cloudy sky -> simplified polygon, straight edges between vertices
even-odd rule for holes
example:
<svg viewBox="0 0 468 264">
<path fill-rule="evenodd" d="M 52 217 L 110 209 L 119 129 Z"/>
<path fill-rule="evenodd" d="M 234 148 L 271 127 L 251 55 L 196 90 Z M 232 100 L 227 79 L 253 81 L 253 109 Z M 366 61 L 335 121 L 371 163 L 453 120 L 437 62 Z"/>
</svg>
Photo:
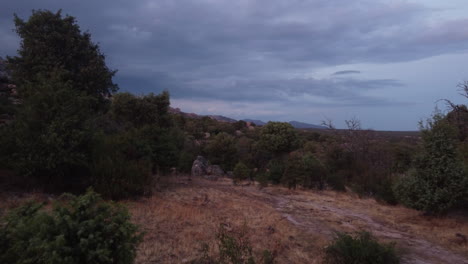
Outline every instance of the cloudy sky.
<svg viewBox="0 0 468 264">
<path fill-rule="evenodd" d="M 19 40 L 13 31 L 12 17 L 14 12 L 26 19 L 33 9 L 63 10 L 63 13 L 75 16 L 82 30 L 88 30 L 106 55 L 108 66 L 119 70 L 115 79 L 122 90 L 140 94 L 169 90 L 173 106 L 188 112 L 203 114 L 219 114 L 238 119 L 246 118 L 283 121 L 296 120 L 318 124 L 326 118 L 333 120 L 338 127 L 343 127 L 345 119 L 356 117 L 362 121 L 364 127 L 382 130 L 416 130 L 419 119 L 430 116 L 438 99 L 447 98 L 459 103 L 466 103 L 457 90 L 457 84 L 468 79 L 468 2 L 464 0 L 387 0 L 261 0 L 255 1 L 233 0 L 67 0 L 0 0 L 0 56 L 14 55 L 19 45 Z M 444 110 L 446 106 L 438 104 Z"/>
</svg>

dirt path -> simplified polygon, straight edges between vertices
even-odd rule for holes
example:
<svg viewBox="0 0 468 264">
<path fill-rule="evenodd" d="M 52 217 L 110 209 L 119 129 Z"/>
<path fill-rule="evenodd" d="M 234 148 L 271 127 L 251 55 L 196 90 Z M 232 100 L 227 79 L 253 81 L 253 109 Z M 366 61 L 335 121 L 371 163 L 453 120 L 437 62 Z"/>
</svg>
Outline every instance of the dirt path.
<svg viewBox="0 0 468 264">
<path fill-rule="evenodd" d="M 403 260 L 404 263 L 458 263 L 463 264 L 468 262 L 467 258 L 447 250 L 437 245 L 426 240 L 415 236 L 391 226 L 387 226 L 384 222 L 379 222 L 368 215 L 335 206 L 331 203 L 326 203 L 303 200 L 297 197 L 291 196 L 282 196 L 272 195 L 275 201 L 274 207 L 283 214 L 288 221 L 308 232 L 320 233 L 331 237 L 335 231 L 351 230 L 357 231 L 367 226 L 366 230 L 372 230 L 372 233 L 378 237 L 393 241 L 397 241 L 399 247 L 406 249 Z M 342 226 L 342 230 L 321 221 L 320 218 L 331 219 Z"/>
<path fill-rule="evenodd" d="M 427 240 L 427 236 L 423 236 L 412 230 L 413 226 L 403 223 L 399 223 L 391 214 L 399 210 L 408 210 L 378 204 L 374 201 L 347 197 L 343 195 L 335 195 L 329 192 L 293 191 L 276 188 L 268 188 L 261 190 L 253 186 L 235 188 L 221 184 L 215 188 L 221 188 L 225 191 L 238 193 L 269 204 L 283 215 L 285 220 L 306 232 L 322 235 L 331 239 L 336 231 L 349 232 L 364 230 L 371 231 L 379 240 L 395 242 L 397 246 L 403 253 L 403 263 L 435 263 L 468 264 L 468 253 L 455 252 L 446 248 L 435 242 L 436 238 Z M 382 215 L 371 213 L 376 211 Z"/>
</svg>

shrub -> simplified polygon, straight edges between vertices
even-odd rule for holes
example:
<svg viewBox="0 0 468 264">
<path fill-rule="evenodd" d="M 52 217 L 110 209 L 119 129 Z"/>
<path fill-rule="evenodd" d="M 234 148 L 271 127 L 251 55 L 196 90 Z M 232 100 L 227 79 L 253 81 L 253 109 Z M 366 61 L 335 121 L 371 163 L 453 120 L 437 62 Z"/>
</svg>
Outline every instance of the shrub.
<svg viewBox="0 0 468 264">
<path fill-rule="evenodd" d="M 210 249 L 208 244 L 204 243 L 201 249 L 202 256 L 195 260 L 191 261 L 192 264 L 253 264 L 257 263 L 270 264 L 275 264 L 275 254 L 268 250 L 263 250 L 260 258 L 255 258 L 253 252 L 252 247 L 248 238 L 248 229 L 245 223 L 240 229 L 229 231 L 221 224 L 216 234 L 216 244 L 218 255 L 210 254 Z"/>
<path fill-rule="evenodd" d="M 270 161 L 267 166 L 268 170 L 268 179 L 274 184 L 278 184 L 280 183 L 284 173 L 285 167 L 284 161 L 280 159 L 276 159 Z"/>
<path fill-rule="evenodd" d="M 255 263 L 252 252 L 252 248 L 249 242 L 247 235 L 247 227 L 244 225 L 240 231 L 236 233 L 230 233 L 221 225 L 216 236 L 218 242 L 219 254 L 219 263 L 247 264 L 253 264 Z"/>
<path fill-rule="evenodd" d="M 338 191 L 346 191 L 345 183 L 346 181 L 346 174 L 345 172 L 340 170 L 334 173 L 329 173 L 326 179 L 326 182 L 331 189 Z"/>
<path fill-rule="evenodd" d="M 104 136 L 97 140 L 93 156 L 93 162 L 90 167 L 92 178 L 92 184 L 97 192 L 108 198 L 115 199 L 119 199 L 131 197 L 137 195 L 141 195 L 149 192 L 152 185 L 152 176 L 151 169 L 152 165 L 149 158 L 142 153 L 137 148 L 125 134 L 120 135 Z"/>
<path fill-rule="evenodd" d="M 84 263 L 105 264 L 132 264 L 136 254 L 136 250 L 142 236 L 137 227 L 130 222 L 130 216 L 124 207 L 111 203 L 105 202 L 94 192 L 88 190 L 87 194 L 77 197 L 69 195 L 70 200 L 67 202 L 57 203 L 52 210 L 43 210 L 41 205 L 30 203 L 14 210 L 1 221 L 0 232 L 0 263 L 14 263 L 57 264 L 61 263 L 74 264 Z"/>
<path fill-rule="evenodd" d="M 269 122 L 261 128 L 261 132 L 260 136 L 259 143 L 260 148 L 265 150 L 270 153 L 277 155 L 289 152 L 295 149 L 300 145 L 300 141 L 297 132 L 292 125 L 282 122 Z"/>
<path fill-rule="evenodd" d="M 242 162 L 238 162 L 234 168 L 233 175 L 234 180 L 236 181 L 240 180 L 244 180 L 248 179 L 250 175 L 250 171 L 248 167 L 243 163 Z"/>
<path fill-rule="evenodd" d="M 263 188 L 268 186 L 268 174 L 263 172 L 259 172 L 256 176 L 255 178 L 258 183 L 260 184 L 260 188 Z"/>
<path fill-rule="evenodd" d="M 234 164 L 237 159 L 237 150 L 234 137 L 224 132 L 218 134 L 209 142 L 205 148 L 205 151 L 209 160 L 214 164 L 219 164 L 225 171 L 233 169 Z"/>
<path fill-rule="evenodd" d="M 348 264 L 352 263 L 367 264 L 394 264 L 401 263 L 396 253 L 393 244 L 381 244 L 368 232 L 362 231 L 354 236 L 344 233 L 337 233 L 336 237 L 329 246 L 325 247 L 325 263 L 330 264 Z"/>
<path fill-rule="evenodd" d="M 427 121 L 427 125 L 421 124 L 424 151 L 421 156 L 416 161 L 415 169 L 407 176 L 400 179 L 396 184 L 394 190 L 397 197 L 403 204 L 430 214 L 438 214 L 443 213 L 452 208 L 461 204 L 468 195 L 468 176 L 458 155 L 456 145 L 457 136 L 456 131 L 441 114 L 436 113 L 432 118 Z"/>
</svg>

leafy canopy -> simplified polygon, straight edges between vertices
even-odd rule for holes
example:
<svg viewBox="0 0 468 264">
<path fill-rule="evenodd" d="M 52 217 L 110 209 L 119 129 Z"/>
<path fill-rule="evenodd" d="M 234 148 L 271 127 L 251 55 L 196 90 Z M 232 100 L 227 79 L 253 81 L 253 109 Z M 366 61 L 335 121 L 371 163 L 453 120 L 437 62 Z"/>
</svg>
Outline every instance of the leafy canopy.
<svg viewBox="0 0 468 264">
<path fill-rule="evenodd" d="M 15 14 L 14 20 L 16 31 L 21 39 L 20 49 L 18 51 L 18 56 L 8 57 L 8 65 L 12 74 L 12 80 L 18 87 L 21 96 L 26 97 L 33 95 L 34 86 L 24 86 L 28 83 L 37 83 L 53 75 L 60 77 L 60 80 L 77 90 L 81 91 L 102 101 L 118 89 L 117 85 L 113 83 L 112 78 L 116 72 L 108 68 L 105 63 L 105 57 L 101 52 L 98 46 L 91 41 L 91 35 L 87 32 L 82 33 L 74 17 L 67 15 L 63 17 L 60 10 L 55 13 L 45 10 L 33 10 L 32 14 L 26 22 Z"/>
</svg>

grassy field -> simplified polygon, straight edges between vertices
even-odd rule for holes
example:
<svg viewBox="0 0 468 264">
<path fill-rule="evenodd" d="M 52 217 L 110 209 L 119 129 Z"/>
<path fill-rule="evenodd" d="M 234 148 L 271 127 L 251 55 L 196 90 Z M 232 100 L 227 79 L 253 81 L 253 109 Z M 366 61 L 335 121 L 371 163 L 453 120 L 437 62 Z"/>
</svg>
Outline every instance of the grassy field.
<svg viewBox="0 0 468 264">
<path fill-rule="evenodd" d="M 225 178 L 213 182 L 198 177 L 189 182 L 186 175 L 162 179 L 152 196 L 139 199 L 123 201 L 133 215 L 133 221 L 139 224 L 146 233 L 144 240 L 139 249 L 136 263 L 188 263 L 201 255 L 200 249 L 205 242 L 216 255 L 216 233 L 221 224 L 229 232 L 236 232 L 245 226 L 255 255 L 259 257 L 264 248 L 276 255 L 276 263 L 322 263 L 323 248 L 330 242 L 337 231 L 352 232 L 362 230 L 371 231 L 381 241 L 394 242 L 405 263 L 468 263 L 468 245 L 457 238 L 456 233 L 468 235 L 468 216 L 454 213 L 444 217 L 432 217 L 424 216 L 419 212 L 399 206 L 390 206 L 381 204 L 372 199 L 360 199 L 353 194 L 328 191 L 291 190 L 281 187 L 269 187 L 261 189 L 254 185 L 234 186 L 231 180 Z M 55 198 L 41 193 L 14 194 L 10 193 L 1 196 L 0 210 L 4 212 L 10 208 L 17 206 L 26 200 L 32 199 L 49 203 Z"/>
</svg>

